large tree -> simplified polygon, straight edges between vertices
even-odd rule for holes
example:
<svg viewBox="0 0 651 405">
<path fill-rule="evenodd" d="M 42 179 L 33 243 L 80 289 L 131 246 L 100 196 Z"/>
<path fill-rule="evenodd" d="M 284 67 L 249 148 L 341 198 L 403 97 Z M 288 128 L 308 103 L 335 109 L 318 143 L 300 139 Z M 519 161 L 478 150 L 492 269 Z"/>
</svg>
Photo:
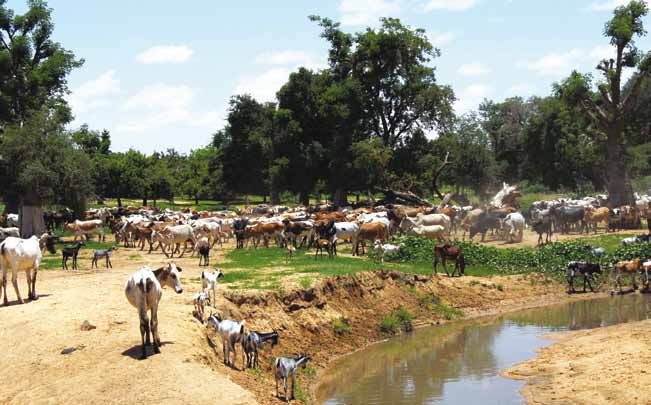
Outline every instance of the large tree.
<svg viewBox="0 0 651 405">
<path fill-rule="evenodd" d="M 594 126 L 598 128 L 606 145 L 607 165 L 607 182 L 610 203 L 615 206 L 634 203 L 634 198 L 626 162 L 625 152 L 627 143 L 626 125 L 644 79 L 651 75 L 651 54 L 644 54 L 636 48 L 634 39 L 646 34 L 643 25 L 643 18 L 649 13 L 646 1 L 634 0 L 627 5 L 618 7 L 614 11 L 613 17 L 605 24 L 604 35 L 609 38 L 614 50 L 614 58 L 602 60 L 596 68 L 603 77 L 596 85 L 597 91 L 593 91 L 591 76 L 574 71 L 571 75 L 556 87 L 557 93 L 569 101 L 579 106 L 590 118 Z M 622 91 L 622 75 L 625 68 L 637 68 L 637 74 L 633 76 L 629 89 L 626 93 Z"/>
<path fill-rule="evenodd" d="M 381 26 L 377 29 L 368 28 L 363 32 L 354 35 L 345 33 L 339 29 L 339 24 L 325 18 L 310 16 L 312 20 L 318 22 L 323 29 L 322 37 L 329 41 L 331 46 L 329 57 L 330 66 L 339 77 L 351 76 L 358 84 L 362 93 L 363 123 L 372 134 L 381 138 L 385 146 L 394 148 L 403 136 L 410 134 L 415 129 L 431 130 L 436 129 L 441 130 L 453 122 L 452 104 L 454 97 L 451 87 L 438 84 L 435 75 L 435 68 L 431 66 L 432 60 L 440 55 L 440 50 L 432 46 L 423 29 L 412 29 L 394 18 L 381 18 Z"/>
</svg>

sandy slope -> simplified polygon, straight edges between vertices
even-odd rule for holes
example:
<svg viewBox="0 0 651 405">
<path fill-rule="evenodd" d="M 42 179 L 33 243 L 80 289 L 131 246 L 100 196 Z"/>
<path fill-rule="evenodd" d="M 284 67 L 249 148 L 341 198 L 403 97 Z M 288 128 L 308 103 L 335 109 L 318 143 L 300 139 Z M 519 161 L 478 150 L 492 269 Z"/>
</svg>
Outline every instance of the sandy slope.
<svg viewBox="0 0 651 405">
<path fill-rule="evenodd" d="M 191 293 L 198 288 L 187 288 L 181 296 L 165 289 L 159 317 L 163 354 L 151 356 L 147 361 L 139 361 L 139 325 L 136 310 L 129 305 L 124 297 L 123 286 L 128 275 L 140 266 L 119 257 L 114 263 L 114 270 L 70 272 L 40 271 L 37 292 L 42 295 L 37 301 L 0 308 L 0 339 L 2 343 L 0 377 L 0 403 L 30 404 L 39 403 L 190 403 L 250 404 L 256 402 L 252 395 L 199 360 L 206 355 L 207 347 L 202 326 L 192 318 Z M 94 331 L 81 331 L 80 326 L 85 319 L 98 327 Z M 187 266 L 188 271 L 183 275 L 197 277 L 200 271 Z M 26 296 L 26 286 L 22 273 L 19 279 L 21 291 Z M 79 348 L 75 352 L 65 355 L 60 352 L 69 347 Z M 162 264 L 161 257 L 155 255 L 151 264 Z M 14 299 L 13 289 L 9 288 L 9 298 Z M 86 268 L 88 259 L 80 259 Z"/>
<path fill-rule="evenodd" d="M 536 358 L 517 365 L 503 373 L 508 377 L 525 380 L 527 384 L 521 391 L 528 404 L 651 404 L 651 371 L 648 366 L 651 362 L 651 321 L 642 321 L 585 331 L 547 336 L 560 341 L 550 346 L 542 348 Z"/>
</svg>

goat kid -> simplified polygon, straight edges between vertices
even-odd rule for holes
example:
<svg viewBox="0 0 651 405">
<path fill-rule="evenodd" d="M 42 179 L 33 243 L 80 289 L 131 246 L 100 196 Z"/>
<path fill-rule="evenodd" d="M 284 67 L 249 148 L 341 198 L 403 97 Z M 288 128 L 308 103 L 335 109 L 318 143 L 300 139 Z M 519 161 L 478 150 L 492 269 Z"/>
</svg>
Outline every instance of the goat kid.
<svg viewBox="0 0 651 405">
<path fill-rule="evenodd" d="M 303 354 L 300 354 L 293 358 L 281 357 L 276 358 L 274 362 L 276 389 L 276 396 L 280 399 L 278 388 L 278 381 L 283 380 L 285 392 L 284 393 L 285 401 L 288 402 L 291 400 L 295 399 L 295 380 L 297 371 L 299 367 L 305 368 L 308 360 L 310 360 L 310 357 Z M 291 376 L 291 395 L 288 399 L 288 383 Z"/>
</svg>

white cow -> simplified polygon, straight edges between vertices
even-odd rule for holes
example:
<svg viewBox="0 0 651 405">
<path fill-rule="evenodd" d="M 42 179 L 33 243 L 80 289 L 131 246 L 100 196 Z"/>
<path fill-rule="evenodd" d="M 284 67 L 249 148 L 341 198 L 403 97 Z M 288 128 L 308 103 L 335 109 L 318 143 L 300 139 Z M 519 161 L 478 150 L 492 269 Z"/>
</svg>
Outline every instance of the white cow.
<svg viewBox="0 0 651 405">
<path fill-rule="evenodd" d="M 336 239 L 344 241 L 344 240 L 348 240 L 352 241 L 358 233 L 359 229 L 359 225 L 354 222 L 335 222 L 336 235 Z"/>
<path fill-rule="evenodd" d="M 509 242 L 521 242 L 523 238 L 523 233 L 526 226 L 525 219 L 519 212 L 515 212 L 507 215 L 502 222 L 502 227 L 504 234 L 505 239 Z"/>
<path fill-rule="evenodd" d="M 0 228 L 0 242 L 4 240 L 8 237 L 14 237 L 18 238 L 20 237 L 19 228 L 17 227 Z"/>
<path fill-rule="evenodd" d="M 191 241 L 193 245 L 192 252 L 194 252 L 196 245 L 196 238 L 191 225 L 186 224 L 184 225 L 166 226 L 161 232 L 152 232 L 152 239 L 154 238 L 154 234 L 159 234 L 163 236 L 163 238 L 158 240 L 163 242 L 162 249 L 164 254 L 168 257 L 173 257 L 174 252 L 178 250 L 180 251 L 180 244 L 184 243 L 183 252 L 179 253 L 181 258 L 187 249 L 187 242 Z M 167 254 L 166 247 L 171 245 L 171 256 Z"/>
<path fill-rule="evenodd" d="M 450 233 L 451 223 L 450 217 L 444 214 L 431 214 L 425 215 L 421 213 L 418 213 L 414 221 L 415 225 L 421 225 L 428 226 L 439 225 L 444 227 L 446 235 Z"/>
<path fill-rule="evenodd" d="M 64 230 L 71 231 L 74 235 L 74 242 L 79 238 L 83 239 L 83 235 L 89 235 L 95 233 L 99 234 L 99 240 L 104 242 L 105 238 L 104 237 L 103 222 L 100 218 L 95 220 L 91 220 L 85 221 L 76 220 L 71 223 L 65 224 Z"/>
<path fill-rule="evenodd" d="M 182 269 L 173 263 L 169 264 L 154 271 L 146 266 L 131 275 L 125 285 L 125 294 L 127 299 L 131 305 L 138 309 L 140 321 L 140 327 L 142 347 L 141 359 L 146 359 L 147 355 L 146 346 L 151 345 L 151 335 L 153 335 L 153 349 L 155 353 L 160 353 L 160 347 L 161 343 L 158 331 L 158 323 L 157 312 L 159 303 L 162 296 L 162 288 L 166 286 L 174 289 L 177 294 L 184 292 L 180 282 L 180 273 Z M 151 310 L 151 322 L 147 315 L 149 310 Z"/>
<path fill-rule="evenodd" d="M 4 305 L 8 305 L 7 288 L 7 272 L 10 267 L 12 271 L 12 283 L 19 303 L 25 303 L 20 294 L 17 281 L 17 274 L 20 270 L 25 271 L 28 287 L 28 298 L 34 300 L 38 298 L 35 289 L 37 275 L 42 257 L 43 250 L 46 248 L 52 253 L 56 253 L 53 243 L 47 243 L 51 237 L 47 234 L 44 234 L 39 238 L 35 235 L 28 239 L 24 239 L 13 237 L 9 237 L 0 244 L 0 262 L 2 270 L 2 289 L 4 292 Z"/>
<path fill-rule="evenodd" d="M 400 230 L 407 234 L 423 236 L 430 239 L 434 239 L 445 240 L 449 234 L 450 224 L 450 220 L 448 216 L 443 214 L 432 214 L 423 216 L 421 215 L 415 220 L 409 217 L 404 217 L 399 226 Z M 432 217 L 436 215 L 436 218 Z"/>
</svg>

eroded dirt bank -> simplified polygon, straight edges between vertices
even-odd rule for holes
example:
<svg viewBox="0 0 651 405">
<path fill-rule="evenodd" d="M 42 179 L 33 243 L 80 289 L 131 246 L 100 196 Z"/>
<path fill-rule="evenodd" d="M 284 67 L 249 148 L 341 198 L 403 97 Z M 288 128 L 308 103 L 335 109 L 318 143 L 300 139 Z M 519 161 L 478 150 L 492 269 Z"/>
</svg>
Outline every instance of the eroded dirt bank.
<svg viewBox="0 0 651 405">
<path fill-rule="evenodd" d="M 209 359 L 218 370 L 226 373 L 238 384 L 253 392 L 260 403 L 276 403 L 271 367 L 271 358 L 277 355 L 305 352 L 313 357 L 310 370 L 299 373 L 302 391 L 315 388 L 321 371 L 334 359 L 386 338 L 378 328 L 379 322 L 389 313 L 402 305 L 416 316 L 415 326 L 421 326 L 448 321 L 432 304 L 432 299 L 463 310 L 466 318 L 507 312 L 515 310 L 586 298 L 595 296 L 567 297 L 563 286 L 545 281 L 538 275 L 483 278 L 473 277 L 456 278 L 416 276 L 393 272 L 372 272 L 326 279 L 314 288 L 277 293 L 224 292 L 226 301 L 221 312 L 236 319 L 245 318 L 249 327 L 255 330 L 277 330 L 281 336 L 281 343 L 271 351 L 267 347 L 261 361 L 262 373 L 242 372 L 228 369 L 219 363 L 221 356 Z M 332 321 L 347 318 L 352 328 L 352 333 L 335 334 Z"/>
<path fill-rule="evenodd" d="M 504 376 L 527 381 L 521 392 L 527 404 L 651 404 L 651 371 L 648 366 L 651 362 L 651 321 L 647 320 L 584 331 L 547 335 L 551 339 L 559 339 L 556 343 L 539 350 L 539 355 L 535 358 L 519 364 L 504 372 Z"/>
</svg>

